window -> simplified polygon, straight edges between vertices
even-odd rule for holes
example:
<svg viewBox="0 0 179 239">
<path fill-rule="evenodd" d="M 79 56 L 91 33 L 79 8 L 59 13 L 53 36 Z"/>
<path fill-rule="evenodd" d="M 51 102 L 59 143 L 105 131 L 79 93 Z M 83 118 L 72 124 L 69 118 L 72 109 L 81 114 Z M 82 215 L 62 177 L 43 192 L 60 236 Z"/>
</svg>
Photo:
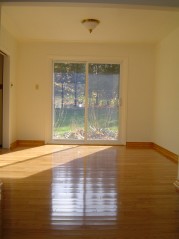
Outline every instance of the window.
<svg viewBox="0 0 179 239">
<path fill-rule="evenodd" d="M 102 143 L 103 141 L 112 142 L 119 142 L 120 136 L 120 109 L 119 105 L 120 91 L 120 64 L 93 63 L 65 62 L 59 62 L 54 62 L 53 93 L 53 119 L 52 136 L 53 140 L 68 141 L 72 141 L 72 143 L 76 141 L 84 143 Z"/>
</svg>

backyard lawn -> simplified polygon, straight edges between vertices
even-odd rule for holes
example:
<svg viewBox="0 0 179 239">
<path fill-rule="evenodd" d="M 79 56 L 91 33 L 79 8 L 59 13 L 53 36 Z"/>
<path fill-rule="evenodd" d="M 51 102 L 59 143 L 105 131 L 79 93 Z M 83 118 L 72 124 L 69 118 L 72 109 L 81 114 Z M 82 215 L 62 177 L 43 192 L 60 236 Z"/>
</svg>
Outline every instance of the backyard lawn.
<svg viewBox="0 0 179 239">
<path fill-rule="evenodd" d="M 118 112 L 115 107 L 111 108 L 112 107 L 106 108 L 93 108 L 93 107 L 88 109 L 88 120 L 87 135 L 87 139 L 92 140 L 116 140 L 118 136 Z M 75 107 L 71 108 L 59 108 L 55 109 L 54 135 L 54 139 L 76 139 L 83 140 L 85 136 L 84 125 L 84 121 L 85 109 L 82 107 Z"/>
</svg>

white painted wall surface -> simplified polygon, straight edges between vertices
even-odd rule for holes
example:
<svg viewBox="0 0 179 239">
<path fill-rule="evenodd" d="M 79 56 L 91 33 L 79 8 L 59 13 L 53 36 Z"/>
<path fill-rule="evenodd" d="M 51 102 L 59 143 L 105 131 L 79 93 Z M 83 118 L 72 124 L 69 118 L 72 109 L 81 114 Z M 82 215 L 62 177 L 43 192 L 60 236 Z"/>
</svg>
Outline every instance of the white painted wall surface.
<svg viewBox="0 0 179 239">
<path fill-rule="evenodd" d="M 32 139 L 37 140 L 44 140 L 48 141 L 50 136 L 50 128 L 51 106 L 52 101 L 51 97 L 52 75 L 52 59 L 76 59 L 83 58 L 84 60 L 90 58 L 101 58 L 106 59 L 119 58 L 128 58 L 128 70 L 127 121 L 126 129 L 127 135 L 126 141 L 147 142 L 152 140 L 153 100 L 154 69 L 155 59 L 155 50 L 154 46 L 137 44 L 132 45 L 128 44 L 120 45 L 114 44 L 62 43 L 54 43 L 31 42 L 27 43 L 21 43 L 19 47 L 18 76 L 17 107 L 17 139 L 24 140 Z M 39 90 L 34 86 L 39 85 Z"/>
<path fill-rule="evenodd" d="M 154 142 L 163 147 L 179 155 L 179 27 L 178 29 L 166 37 L 157 47 L 157 56 L 156 71 L 155 94 L 154 122 Z"/>
</svg>

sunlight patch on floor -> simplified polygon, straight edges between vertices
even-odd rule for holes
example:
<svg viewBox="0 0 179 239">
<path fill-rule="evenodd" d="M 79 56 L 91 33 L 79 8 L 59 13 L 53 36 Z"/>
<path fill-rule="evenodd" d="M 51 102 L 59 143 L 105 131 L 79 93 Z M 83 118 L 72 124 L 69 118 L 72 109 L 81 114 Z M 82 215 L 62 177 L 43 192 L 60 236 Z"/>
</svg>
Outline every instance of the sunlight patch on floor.
<svg viewBox="0 0 179 239">
<path fill-rule="evenodd" d="M 19 179 L 28 177 L 33 175 L 50 169 L 56 166 L 55 162 L 56 158 L 61 159 L 57 161 L 59 165 L 65 164 L 80 157 L 84 157 L 90 154 L 96 153 L 96 152 L 110 148 L 112 146 L 88 146 L 66 145 L 47 145 L 13 152 L 11 152 L 6 154 L 0 155 L 0 178 L 15 178 Z M 8 175 L 7 173 L 8 170 Z"/>
</svg>

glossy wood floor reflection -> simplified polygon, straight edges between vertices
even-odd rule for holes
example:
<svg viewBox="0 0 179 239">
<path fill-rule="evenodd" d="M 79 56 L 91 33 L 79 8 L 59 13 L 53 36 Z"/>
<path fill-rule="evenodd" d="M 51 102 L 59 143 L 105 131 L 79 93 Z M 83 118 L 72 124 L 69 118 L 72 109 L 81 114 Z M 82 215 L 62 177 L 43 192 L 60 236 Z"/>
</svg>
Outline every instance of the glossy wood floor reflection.
<svg viewBox="0 0 179 239">
<path fill-rule="evenodd" d="M 48 145 L 44 146 L 12 152 L 7 152 L 7 154 L 0 155 L 0 177 L 3 182 L 2 205 L 2 239 L 108 239 L 179 239 L 179 195 L 175 190 L 173 183 L 176 179 L 177 175 L 177 165 L 153 150 L 147 149 L 126 149 L 126 147 L 94 146 L 67 146 Z"/>
</svg>

